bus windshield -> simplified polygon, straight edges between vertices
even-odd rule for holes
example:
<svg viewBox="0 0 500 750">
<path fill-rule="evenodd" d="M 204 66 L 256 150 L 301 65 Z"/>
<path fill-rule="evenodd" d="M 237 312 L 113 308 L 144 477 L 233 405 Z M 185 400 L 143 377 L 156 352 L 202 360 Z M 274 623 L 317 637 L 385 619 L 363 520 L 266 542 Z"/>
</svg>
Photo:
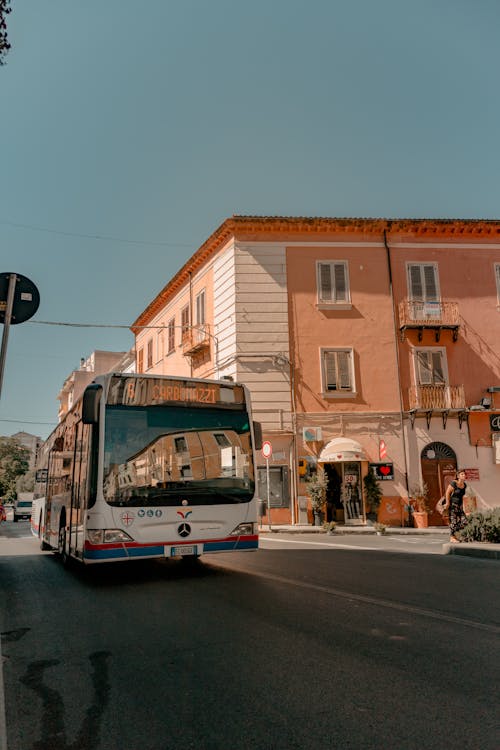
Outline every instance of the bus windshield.
<svg viewBox="0 0 500 750">
<path fill-rule="evenodd" d="M 105 419 L 103 491 L 105 500 L 112 505 L 126 506 L 163 505 L 179 505 L 186 500 L 192 505 L 210 504 L 245 503 L 252 501 L 255 487 L 248 411 L 242 408 L 180 406 L 129 406 L 107 405 Z"/>
</svg>

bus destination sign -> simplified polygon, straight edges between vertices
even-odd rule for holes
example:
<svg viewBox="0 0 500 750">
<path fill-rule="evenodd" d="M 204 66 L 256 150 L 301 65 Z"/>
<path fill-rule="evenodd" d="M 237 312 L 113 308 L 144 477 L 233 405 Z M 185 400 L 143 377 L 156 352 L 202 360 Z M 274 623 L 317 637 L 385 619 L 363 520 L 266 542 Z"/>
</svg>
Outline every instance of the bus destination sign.
<svg viewBox="0 0 500 750">
<path fill-rule="evenodd" d="M 224 385 L 217 382 L 212 383 L 205 381 L 193 381 L 177 379 L 150 378 L 140 377 L 114 377 L 111 382 L 107 402 L 112 405 L 158 405 L 169 403 L 208 405 L 231 405 L 244 403 L 243 390 L 241 386 Z"/>
</svg>

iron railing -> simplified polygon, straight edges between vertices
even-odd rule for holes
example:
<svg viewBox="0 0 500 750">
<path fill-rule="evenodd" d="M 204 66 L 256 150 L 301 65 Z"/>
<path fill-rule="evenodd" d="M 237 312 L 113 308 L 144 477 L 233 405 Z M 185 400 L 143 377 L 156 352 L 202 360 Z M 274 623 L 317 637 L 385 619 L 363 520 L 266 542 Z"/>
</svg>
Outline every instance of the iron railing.
<svg viewBox="0 0 500 750">
<path fill-rule="evenodd" d="M 464 385 L 421 385 L 409 387 L 409 403 L 410 409 L 432 410 L 465 409 L 466 407 Z"/>
</svg>

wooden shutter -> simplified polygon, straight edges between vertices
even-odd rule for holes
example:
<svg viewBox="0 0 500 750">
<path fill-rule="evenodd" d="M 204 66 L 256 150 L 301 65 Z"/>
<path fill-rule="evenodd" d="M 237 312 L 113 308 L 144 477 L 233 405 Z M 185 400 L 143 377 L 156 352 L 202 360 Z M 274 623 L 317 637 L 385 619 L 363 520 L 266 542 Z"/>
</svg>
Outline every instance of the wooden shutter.
<svg viewBox="0 0 500 750">
<path fill-rule="evenodd" d="M 339 386 L 341 390 L 352 390 L 351 375 L 351 353 L 346 351 L 341 351 L 337 353 L 337 361 L 339 376 Z"/>
<path fill-rule="evenodd" d="M 326 391 L 337 390 L 337 379 L 336 352 L 325 352 L 324 357 L 325 380 Z"/>
<path fill-rule="evenodd" d="M 442 352 L 432 352 L 432 369 L 433 383 L 437 385 L 444 385 L 445 383 L 444 373 L 442 363 Z"/>
<path fill-rule="evenodd" d="M 436 270 L 434 265 L 424 265 L 423 270 L 425 285 L 425 301 L 438 301 L 436 274 Z"/>
<path fill-rule="evenodd" d="M 203 291 L 196 297 L 196 319 L 197 325 L 203 325 L 205 322 L 205 292 Z"/>
<path fill-rule="evenodd" d="M 423 287 L 421 273 L 421 267 L 418 265 L 411 265 L 409 268 L 409 274 L 410 296 L 412 300 L 423 300 Z"/>
<path fill-rule="evenodd" d="M 346 270 L 343 263 L 339 263 L 334 265 L 335 288 L 335 295 L 336 301 L 347 301 L 347 295 Z"/>
<path fill-rule="evenodd" d="M 347 278 L 346 267 L 345 263 L 341 262 L 337 263 L 319 263 L 319 296 L 320 302 L 342 302 L 348 300 Z"/>
<path fill-rule="evenodd" d="M 433 381 L 432 378 L 432 372 L 430 359 L 429 352 L 425 351 L 417 351 L 417 369 L 418 381 L 419 385 L 431 385 Z"/>
<path fill-rule="evenodd" d="M 331 271 L 331 265 L 328 263 L 319 263 L 319 286 L 320 284 L 319 295 L 320 301 L 328 302 L 333 300 L 333 289 Z"/>
</svg>

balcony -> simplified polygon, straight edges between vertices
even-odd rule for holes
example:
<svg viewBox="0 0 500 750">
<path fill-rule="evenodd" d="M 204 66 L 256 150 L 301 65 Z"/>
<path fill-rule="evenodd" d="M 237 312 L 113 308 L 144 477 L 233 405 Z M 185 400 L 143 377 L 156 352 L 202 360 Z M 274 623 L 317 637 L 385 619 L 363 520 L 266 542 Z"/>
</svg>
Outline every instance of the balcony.
<svg viewBox="0 0 500 750">
<path fill-rule="evenodd" d="M 409 402 L 410 410 L 432 411 L 463 410 L 466 408 L 464 386 L 460 385 L 451 386 L 449 385 L 422 385 L 409 387 Z"/>
<path fill-rule="evenodd" d="M 190 327 L 182 332 L 182 351 L 184 356 L 190 356 L 202 351 L 210 348 L 210 340 L 212 336 L 210 332 L 210 328 L 208 324 L 203 324 Z"/>
<path fill-rule="evenodd" d="M 418 341 L 422 340 L 424 329 L 434 330 L 436 343 L 440 340 L 442 330 L 451 330 L 453 341 L 457 341 L 460 323 L 458 303 L 450 301 L 417 301 L 408 299 L 399 302 L 399 323 L 401 339 L 403 342 L 407 330 L 418 330 Z"/>
</svg>

